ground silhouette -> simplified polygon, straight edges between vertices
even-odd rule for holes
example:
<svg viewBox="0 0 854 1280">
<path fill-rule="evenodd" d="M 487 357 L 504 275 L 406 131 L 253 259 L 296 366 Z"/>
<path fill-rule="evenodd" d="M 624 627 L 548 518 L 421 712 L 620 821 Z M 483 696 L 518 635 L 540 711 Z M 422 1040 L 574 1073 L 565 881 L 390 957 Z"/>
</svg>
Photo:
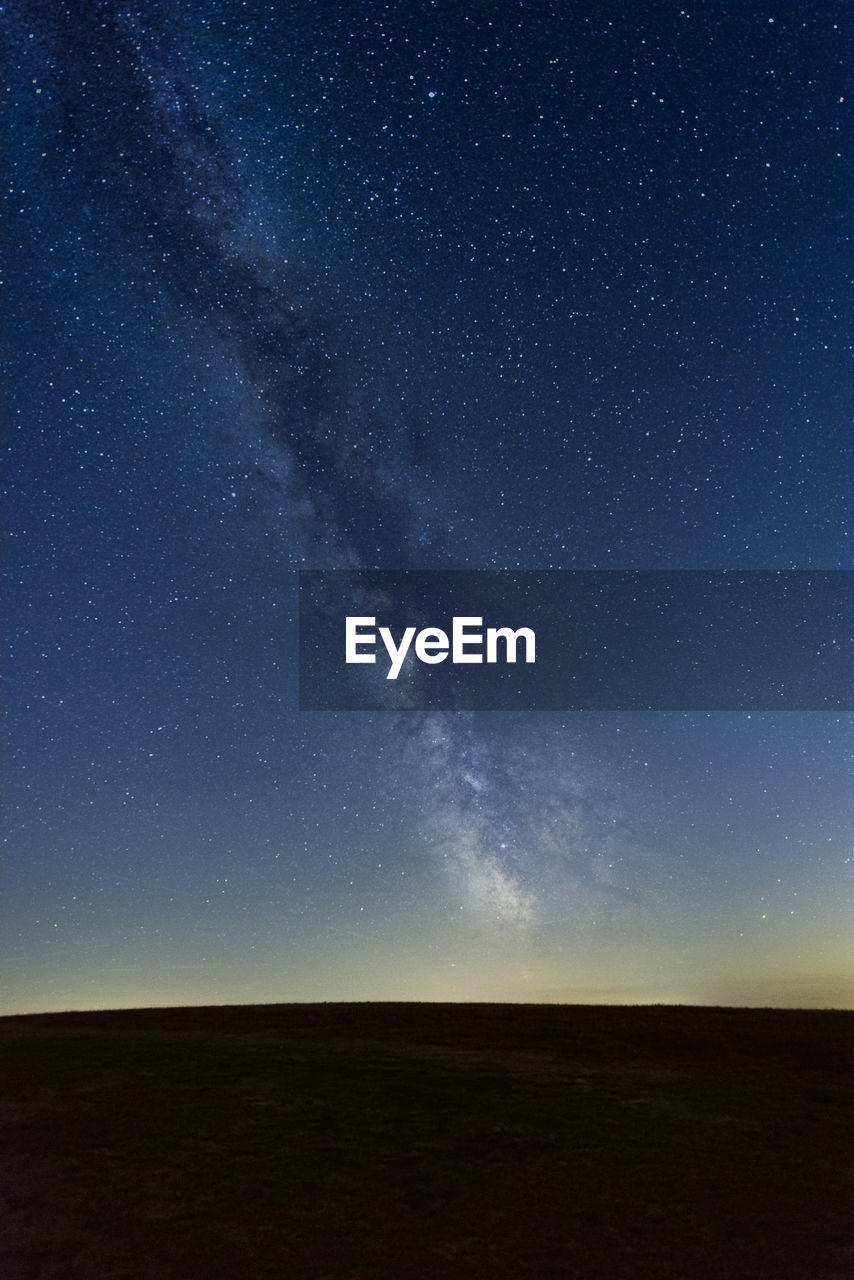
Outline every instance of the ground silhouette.
<svg viewBox="0 0 854 1280">
<path fill-rule="evenodd" d="M 368 1280 L 461 1277 L 633 1280 L 849 1280 L 854 1273 L 854 1012 L 819 1011 L 367 1003 L 222 1007 L 44 1015 L 0 1018 L 0 1160 L 5 1172 L 0 1209 L 0 1274 L 7 1280 L 253 1280 L 262 1277 Z"/>
</svg>

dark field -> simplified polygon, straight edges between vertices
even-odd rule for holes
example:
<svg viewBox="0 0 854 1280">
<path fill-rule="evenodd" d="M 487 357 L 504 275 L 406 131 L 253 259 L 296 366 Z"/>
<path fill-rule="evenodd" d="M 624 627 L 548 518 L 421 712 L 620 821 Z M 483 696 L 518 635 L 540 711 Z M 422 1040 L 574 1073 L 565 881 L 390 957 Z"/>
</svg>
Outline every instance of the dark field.
<svg viewBox="0 0 854 1280">
<path fill-rule="evenodd" d="M 355 1004 L 275 1006 L 46 1015 L 0 1019 L 3 1190 L 0 1202 L 1 1280 L 291 1278 L 477 1277 L 714 1280 L 737 1277 L 849 1280 L 854 1274 L 854 1012 L 475 1005 Z"/>
</svg>

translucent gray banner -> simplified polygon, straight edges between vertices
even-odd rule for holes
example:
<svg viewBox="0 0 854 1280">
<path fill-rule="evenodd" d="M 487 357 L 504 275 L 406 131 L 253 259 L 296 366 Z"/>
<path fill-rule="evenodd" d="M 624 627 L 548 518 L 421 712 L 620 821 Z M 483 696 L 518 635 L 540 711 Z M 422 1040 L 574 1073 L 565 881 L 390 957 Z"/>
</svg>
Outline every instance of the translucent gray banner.
<svg viewBox="0 0 854 1280">
<path fill-rule="evenodd" d="M 405 571 L 309 571 L 300 573 L 300 710 L 754 710 L 839 711 L 852 709 L 851 656 L 851 574 L 843 571 Z"/>
</svg>

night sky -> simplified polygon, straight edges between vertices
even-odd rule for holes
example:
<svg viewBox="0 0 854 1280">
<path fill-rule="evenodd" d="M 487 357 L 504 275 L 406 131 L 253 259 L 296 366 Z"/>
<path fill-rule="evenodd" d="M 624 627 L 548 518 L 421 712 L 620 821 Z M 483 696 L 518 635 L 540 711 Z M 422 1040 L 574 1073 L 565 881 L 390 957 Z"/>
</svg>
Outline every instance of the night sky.
<svg viewBox="0 0 854 1280">
<path fill-rule="evenodd" d="M 3 1012 L 268 1001 L 426 999 L 854 1007 L 849 715 L 827 712 L 299 712 L 297 702 L 298 569 L 851 569 L 844 524 L 850 473 L 850 142 L 843 99 L 850 46 L 843 3 L 501 2 L 15 0 L 8 10 L 4 176 L 7 276 L 3 451 L 5 702 L 0 992 Z"/>
</svg>

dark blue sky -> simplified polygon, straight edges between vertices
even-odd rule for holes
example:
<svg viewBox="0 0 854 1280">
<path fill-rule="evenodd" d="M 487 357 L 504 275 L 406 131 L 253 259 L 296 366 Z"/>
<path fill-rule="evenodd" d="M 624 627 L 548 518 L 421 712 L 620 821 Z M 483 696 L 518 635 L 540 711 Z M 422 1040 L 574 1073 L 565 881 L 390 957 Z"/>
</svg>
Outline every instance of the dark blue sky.
<svg viewBox="0 0 854 1280">
<path fill-rule="evenodd" d="M 850 138 L 843 100 L 850 44 L 843 4 L 364 3 L 16 3 L 7 58 L 5 194 L 8 260 L 4 497 L 7 732 L 0 995 L 6 1010 L 327 998 L 535 999 L 851 1005 L 854 983 L 851 918 L 850 718 L 830 713 L 310 714 L 296 711 L 296 569 L 310 567 L 850 569 L 844 513 L 850 486 Z"/>
</svg>

